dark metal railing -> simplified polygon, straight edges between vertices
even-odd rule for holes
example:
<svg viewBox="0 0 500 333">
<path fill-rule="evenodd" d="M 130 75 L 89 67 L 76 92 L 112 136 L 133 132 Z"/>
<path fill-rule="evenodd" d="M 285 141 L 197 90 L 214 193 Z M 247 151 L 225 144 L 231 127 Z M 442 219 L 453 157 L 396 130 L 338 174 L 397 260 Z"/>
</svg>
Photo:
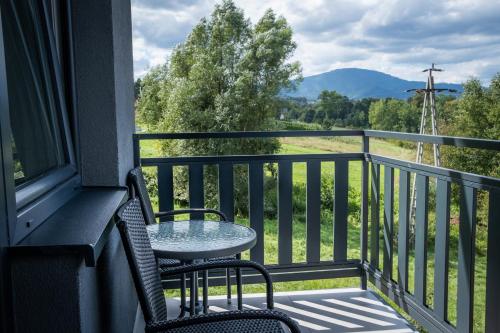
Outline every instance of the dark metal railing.
<svg viewBox="0 0 500 333">
<path fill-rule="evenodd" d="M 219 208 L 234 221 L 234 201 L 233 166 L 242 164 L 248 166 L 249 202 L 249 222 L 259 236 L 257 244 L 251 251 L 250 259 L 264 263 L 264 163 L 278 163 L 278 264 L 268 266 L 275 281 L 293 281 L 311 279 L 360 276 L 362 288 L 366 288 L 368 280 L 393 300 L 429 331 L 472 332 L 474 316 L 474 290 L 477 193 L 482 190 L 488 193 L 488 227 L 485 317 L 485 332 L 500 332 L 500 203 L 500 179 L 432 166 L 371 154 L 369 148 L 370 138 L 383 138 L 500 151 L 500 141 L 377 131 L 348 130 L 344 131 L 293 131 L 259 132 L 142 134 L 134 135 L 136 164 L 157 168 L 159 210 L 171 210 L 174 205 L 173 166 L 187 166 L 189 170 L 189 206 L 200 208 L 204 206 L 204 165 L 216 165 L 218 170 Z M 144 140 L 178 140 L 183 139 L 307 137 L 324 137 L 356 136 L 361 138 L 360 152 L 323 154 L 214 156 L 140 158 L 140 142 Z M 293 163 L 305 162 L 307 166 L 306 185 L 306 262 L 295 263 L 292 259 L 292 183 Z M 321 162 L 334 162 L 333 260 L 322 261 L 320 257 Z M 459 188 L 459 213 L 457 311 L 456 325 L 450 323 L 448 309 L 451 183 Z M 350 162 L 361 162 L 361 221 L 360 258 L 348 258 L 348 198 Z M 436 180 L 435 203 L 435 233 L 433 306 L 427 304 L 429 213 L 429 178 Z M 414 230 L 410 229 L 410 177 L 416 177 L 417 196 Z M 409 285 L 409 264 L 410 253 L 414 254 L 413 285 Z M 395 170 L 399 173 L 399 197 L 395 198 Z M 259 282 L 258 277 L 246 273 L 246 282 Z M 395 221 L 395 205 L 400 213 Z"/>
</svg>

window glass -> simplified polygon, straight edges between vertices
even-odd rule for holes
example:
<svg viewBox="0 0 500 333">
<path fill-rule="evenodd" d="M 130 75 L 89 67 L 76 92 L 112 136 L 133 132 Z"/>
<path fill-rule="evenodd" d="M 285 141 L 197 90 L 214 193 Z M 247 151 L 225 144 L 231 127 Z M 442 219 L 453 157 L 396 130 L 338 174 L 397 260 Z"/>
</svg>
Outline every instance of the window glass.
<svg viewBox="0 0 500 333">
<path fill-rule="evenodd" d="M 64 133 L 63 115 L 66 111 L 65 101 L 62 86 L 60 56 L 58 50 L 59 40 L 54 32 L 58 26 L 57 17 L 54 8 L 58 8 L 56 0 L 33 0 L 13 1 L 5 1 L 6 15 L 3 15 L 5 53 L 7 66 L 7 74 L 14 168 L 14 176 L 16 185 L 24 184 L 51 171 L 62 167 L 68 163 L 68 153 Z"/>
</svg>

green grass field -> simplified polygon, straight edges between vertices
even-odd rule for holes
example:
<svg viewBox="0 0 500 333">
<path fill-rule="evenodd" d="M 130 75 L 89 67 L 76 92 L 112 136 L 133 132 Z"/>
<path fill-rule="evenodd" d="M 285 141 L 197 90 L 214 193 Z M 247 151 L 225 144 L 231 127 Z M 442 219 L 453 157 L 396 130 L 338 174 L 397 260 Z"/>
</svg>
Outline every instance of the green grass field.
<svg viewBox="0 0 500 333">
<path fill-rule="evenodd" d="M 361 142 L 359 138 L 281 138 L 281 154 L 334 153 L 360 152 Z M 456 323 L 457 259 L 458 255 L 458 224 L 452 221 L 456 221 L 457 209 L 454 205 L 451 209 L 452 220 L 450 234 L 449 300 L 448 301 L 448 320 L 452 323 Z M 474 332 L 480 332 L 484 330 L 485 276 L 486 271 L 485 242 L 481 240 L 476 257 L 476 287 L 474 295 L 475 303 Z M 275 283 L 275 291 L 305 290 L 359 286 L 359 278 L 337 279 Z M 321 243 L 320 247 L 322 260 L 333 260 L 333 226 L 332 213 L 333 207 L 322 207 L 321 224 Z M 431 203 L 429 207 L 428 265 L 427 280 L 427 302 L 429 307 L 433 307 L 434 262 L 435 206 Z M 372 139 L 370 143 L 371 153 L 412 161 L 414 157 L 414 150 L 402 147 L 394 143 L 382 140 Z M 306 249 L 305 238 L 305 217 L 303 213 L 293 214 L 293 262 L 304 262 Z M 265 264 L 272 264 L 277 263 L 277 247 L 278 243 L 277 224 L 276 219 L 266 219 L 264 240 L 265 254 Z M 348 252 L 349 258 L 358 259 L 360 255 L 359 240 L 359 215 L 354 214 L 348 218 Z M 394 173 L 394 258 L 393 279 L 397 280 L 397 250 L 399 173 L 396 169 Z M 349 186 L 360 191 L 361 185 L 361 162 L 350 162 L 349 169 Z M 293 170 L 293 179 L 294 185 L 306 185 L 306 163 L 294 163 Z M 141 150 L 142 157 L 159 156 L 159 143 L 152 141 L 142 143 Z M 333 179 L 334 162 L 323 162 L 321 178 Z M 410 292 L 413 292 L 414 274 L 414 253 L 410 252 L 409 277 Z M 247 293 L 264 291 L 263 285 L 246 285 L 243 291 Z M 486 227 L 478 224 L 478 238 L 485 239 Z M 210 290 L 210 294 L 225 294 L 225 287 L 215 287 Z M 381 167 L 381 198 L 383 199 L 384 171 Z M 435 193 L 435 184 L 431 178 L 429 183 L 431 196 Z M 248 220 L 240 215 L 236 222 L 243 224 L 248 224 Z M 156 193 L 151 193 L 153 204 L 157 203 Z M 380 242 L 380 249 L 382 249 L 383 238 L 381 233 Z M 168 295 L 175 295 L 177 291 L 169 291 Z M 244 253 L 243 258 L 249 258 L 248 253 Z M 383 203 L 381 203 L 381 217 L 383 213 Z M 382 263 L 382 251 L 380 251 L 380 262 Z"/>
</svg>

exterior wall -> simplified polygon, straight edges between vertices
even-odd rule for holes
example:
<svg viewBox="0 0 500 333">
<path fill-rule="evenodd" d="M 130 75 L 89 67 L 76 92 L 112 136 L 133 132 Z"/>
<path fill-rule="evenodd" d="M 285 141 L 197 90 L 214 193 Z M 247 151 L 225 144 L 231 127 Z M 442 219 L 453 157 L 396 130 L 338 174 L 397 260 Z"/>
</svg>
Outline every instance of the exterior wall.
<svg viewBox="0 0 500 333">
<path fill-rule="evenodd" d="M 133 148 L 132 135 L 135 130 L 134 119 L 134 104 L 132 41 L 131 10 L 130 0 L 89 0 L 72 2 L 72 17 L 75 73 L 76 111 L 78 124 L 80 164 L 83 186 L 125 186 L 128 171 L 133 167 Z M 80 277 L 82 288 L 79 300 L 86 303 L 80 305 L 81 317 L 86 323 L 82 328 L 82 332 L 97 332 L 97 327 L 89 326 L 90 322 L 98 322 L 101 332 L 118 332 L 131 331 L 134 325 L 138 302 L 119 234 L 115 228 L 111 234 L 94 270 L 85 267 Z"/>
<path fill-rule="evenodd" d="M 138 306 L 138 301 L 135 289 L 118 230 L 115 227 L 110 236 L 108 242 L 97 264 L 98 282 L 100 290 L 100 294 L 106 296 L 100 298 L 101 320 L 101 328 L 103 332 L 132 332 L 136 319 L 142 320 L 142 318 L 136 318 L 136 314 Z"/>
<path fill-rule="evenodd" d="M 76 332 L 80 331 L 80 319 L 72 314 L 78 312 L 79 303 L 74 301 L 79 297 L 79 288 L 74 288 L 79 282 L 83 261 L 73 256 L 46 256 L 41 255 L 26 257 L 13 257 L 11 269 L 13 280 L 13 303 L 15 328 L 16 332 L 63 332 L 64 330 Z M 45 318 L 54 318 L 53 313 L 60 313 L 61 320 L 49 321 Z M 33 275 L 39 276 L 42 280 L 33 279 Z"/>
<path fill-rule="evenodd" d="M 91 0 L 73 2 L 72 15 L 74 43 L 76 101 L 80 146 L 80 154 L 82 181 L 83 186 L 124 186 L 127 173 L 133 166 L 132 153 L 132 134 L 134 130 L 134 121 L 133 100 L 134 102 L 131 18 L 131 5 L 129 0 Z"/>
<path fill-rule="evenodd" d="M 87 332 L 91 333 L 106 332 L 132 332 L 135 323 L 137 306 L 137 299 L 119 234 L 116 228 L 110 234 L 107 243 L 95 267 L 86 267 L 84 258 L 70 254 L 50 255 L 45 254 L 33 255 L 17 255 L 13 257 L 11 273 L 14 278 L 12 282 L 13 291 L 14 327 L 14 332 Z M 33 280 L 33 275 L 40 278 Z"/>
</svg>

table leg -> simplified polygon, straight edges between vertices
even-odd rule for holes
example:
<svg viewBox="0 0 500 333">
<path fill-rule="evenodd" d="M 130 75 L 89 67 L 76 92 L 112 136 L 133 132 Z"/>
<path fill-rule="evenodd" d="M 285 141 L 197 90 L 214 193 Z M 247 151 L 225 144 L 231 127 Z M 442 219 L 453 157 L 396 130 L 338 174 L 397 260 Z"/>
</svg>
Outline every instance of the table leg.
<svg viewBox="0 0 500 333">
<path fill-rule="evenodd" d="M 199 274 L 200 273 L 196 272 L 196 278 L 195 282 L 196 286 L 195 293 L 195 310 L 196 314 L 200 313 L 202 311 L 202 307 L 199 300 Z"/>
<path fill-rule="evenodd" d="M 240 268 L 236 268 L 236 276 L 237 292 L 237 296 L 238 310 L 242 310 L 243 308 L 242 289 L 242 277 L 241 270 Z M 237 259 L 241 260 L 241 254 L 237 254 L 236 257 Z"/>
<path fill-rule="evenodd" d="M 196 314 L 197 293 L 197 272 L 192 272 L 190 278 L 190 306 L 189 304 L 190 315 L 192 316 Z"/>
<path fill-rule="evenodd" d="M 192 272 L 190 275 L 190 302 L 189 306 L 185 306 L 184 308 L 189 310 L 190 315 L 192 315 L 200 313 L 203 311 L 203 307 L 201 305 L 199 301 L 199 293 L 198 289 L 199 287 L 198 283 L 199 275 L 198 277 L 198 272 Z M 189 265 L 190 264 L 199 262 L 199 260 L 188 261 Z M 208 298 L 208 293 L 207 296 Z"/>
<path fill-rule="evenodd" d="M 204 270 L 203 273 L 203 311 L 206 315 L 208 312 L 208 270 Z"/>
<path fill-rule="evenodd" d="M 230 305 L 232 301 L 231 299 L 232 297 L 231 292 L 232 294 L 231 285 L 231 273 L 229 268 L 227 268 L 226 271 L 226 277 L 227 295 L 227 304 L 229 304 Z"/>
</svg>

